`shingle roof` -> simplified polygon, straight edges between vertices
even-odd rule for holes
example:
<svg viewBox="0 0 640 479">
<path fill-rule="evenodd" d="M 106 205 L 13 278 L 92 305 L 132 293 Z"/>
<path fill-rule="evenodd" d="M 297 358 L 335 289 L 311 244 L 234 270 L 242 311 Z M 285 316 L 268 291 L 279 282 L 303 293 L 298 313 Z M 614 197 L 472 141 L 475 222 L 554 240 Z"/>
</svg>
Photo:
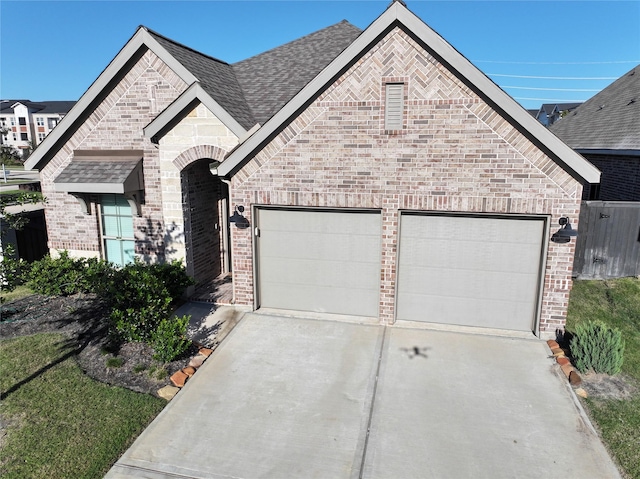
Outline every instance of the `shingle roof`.
<svg viewBox="0 0 640 479">
<path fill-rule="evenodd" d="M 234 73 L 230 65 L 220 60 L 203 54 L 167 38 L 151 30 L 146 29 L 159 43 L 163 47 L 198 79 L 204 90 L 247 130 L 257 123 L 253 116 Z"/>
<path fill-rule="evenodd" d="M 555 110 L 560 111 L 571 110 L 577 108 L 582 102 L 575 102 L 573 103 L 550 103 L 542 104 L 540 109 L 544 111 L 548 115 L 552 114 Z"/>
<path fill-rule="evenodd" d="M 624 75 L 576 109 L 575 111 L 553 125 L 549 129 L 571 147 L 578 150 L 584 149 L 607 150 L 640 150 L 640 64 Z"/>
<path fill-rule="evenodd" d="M 296 94 L 360 35 L 362 30 L 344 20 L 338 23 L 253 57 L 236 63 L 232 66 L 255 118 L 262 125 L 278 111 Z"/>
<path fill-rule="evenodd" d="M 55 178 L 54 183 L 102 183 L 107 184 L 124 183 L 141 160 L 112 160 L 107 162 L 103 161 L 85 160 L 74 160 Z"/>
<path fill-rule="evenodd" d="M 49 101 L 33 102 L 29 100 L 19 99 L 21 100 L 4 100 L 0 100 L 0 112 L 4 114 L 13 114 L 13 108 L 11 107 L 17 103 L 20 103 L 31 109 L 43 114 L 56 113 L 68 113 L 75 104 L 75 101 Z"/>
</svg>

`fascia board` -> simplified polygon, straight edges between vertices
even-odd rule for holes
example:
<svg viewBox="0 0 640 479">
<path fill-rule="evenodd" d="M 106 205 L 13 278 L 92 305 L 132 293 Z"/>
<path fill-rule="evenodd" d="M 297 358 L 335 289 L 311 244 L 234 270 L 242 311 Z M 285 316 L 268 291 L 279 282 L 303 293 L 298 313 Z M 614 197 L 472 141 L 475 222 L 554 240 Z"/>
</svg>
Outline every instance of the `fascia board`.
<svg viewBox="0 0 640 479">
<path fill-rule="evenodd" d="M 163 48 L 149 33 L 144 27 L 140 27 L 133 36 L 114 58 L 60 122 L 45 138 L 25 162 L 25 169 L 38 169 L 42 161 L 47 159 L 57 151 L 56 147 L 61 148 L 58 144 L 68 131 L 85 112 L 130 60 L 140 49 L 145 47 L 151 50 L 169 66 L 185 83 L 190 84 L 197 80 L 194 75 L 190 72 Z"/>
<path fill-rule="evenodd" d="M 284 123 L 331 80 L 371 43 L 394 21 L 395 17 L 393 12 L 395 5 L 392 5 L 366 29 L 339 55 L 280 110 L 274 115 L 257 131 L 235 149 L 218 167 L 218 176 L 227 176 L 249 155 L 254 151 L 274 132 Z"/>
<path fill-rule="evenodd" d="M 123 183 L 54 183 L 55 191 L 71 193 L 83 193 L 106 194 L 110 193 L 119 194 L 125 194 L 125 188 Z"/>
<path fill-rule="evenodd" d="M 398 20 L 402 23 L 443 60 L 458 74 L 479 90 L 514 121 L 540 141 L 543 145 L 569 168 L 587 182 L 592 183 L 599 183 L 600 171 L 573 150 L 552 133 L 468 60 L 451 45 L 416 16 L 405 8 L 401 8 L 398 12 Z"/>
<path fill-rule="evenodd" d="M 238 137 L 246 134 L 246 130 L 217 102 L 203 89 L 200 83 L 196 81 L 184 92 L 166 108 L 150 123 L 143 129 L 145 137 L 156 143 L 167 132 L 170 127 L 183 119 L 195 106 L 196 102 L 203 104 L 208 109 L 228 128 Z"/>
<path fill-rule="evenodd" d="M 598 149 L 578 148 L 574 150 L 583 155 L 590 155 L 588 154 L 597 155 L 622 156 L 640 156 L 640 150 L 628 149 L 623 150 L 611 149 Z"/>
<path fill-rule="evenodd" d="M 564 164 L 563 168 L 567 168 L 589 183 L 599 183 L 600 174 L 598 170 L 549 131 L 516 102 L 439 35 L 399 2 L 395 2 L 377 19 L 347 48 L 258 131 L 229 155 L 218 168 L 219 175 L 226 176 L 233 172 L 244 159 L 250 155 L 311 98 L 366 48 L 396 22 L 403 25 L 408 31 L 444 61 L 453 71 L 480 91 L 510 118 L 533 136 Z"/>
</svg>

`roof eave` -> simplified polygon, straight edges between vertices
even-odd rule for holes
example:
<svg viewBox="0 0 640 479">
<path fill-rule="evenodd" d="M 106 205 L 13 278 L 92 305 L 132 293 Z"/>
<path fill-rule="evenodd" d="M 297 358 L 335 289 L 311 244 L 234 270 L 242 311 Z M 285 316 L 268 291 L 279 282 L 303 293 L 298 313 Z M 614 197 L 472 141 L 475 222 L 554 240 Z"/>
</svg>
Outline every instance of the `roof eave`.
<svg viewBox="0 0 640 479">
<path fill-rule="evenodd" d="M 165 109 L 151 122 L 143 129 L 144 136 L 157 144 L 159 140 L 200 103 L 208 109 L 232 132 L 238 137 L 242 137 L 246 134 L 246 130 L 217 102 L 203 89 L 200 83 L 196 81 Z"/>
<path fill-rule="evenodd" d="M 187 84 L 191 84 L 198 79 L 190 72 L 149 34 L 145 27 L 139 27 L 136 32 L 88 89 L 54 129 L 33 152 L 25 163 L 25 169 L 40 169 L 61 147 L 66 138 L 67 134 L 86 111 L 120 73 L 130 60 L 143 48 L 153 51 L 166 64 Z"/>
<path fill-rule="evenodd" d="M 348 47 L 278 112 L 257 132 L 230 154 L 218 168 L 220 176 L 230 176 L 238 169 L 243 161 L 250 156 L 282 125 L 286 122 L 348 65 L 377 39 L 396 24 L 402 25 L 414 36 L 425 45 L 462 79 L 473 85 L 497 108 L 541 143 L 556 161 L 572 175 L 590 183 L 599 183 L 600 171 L 574 151 L 549 131 L 516 102 L 439 35 L 399 2 L 394 2 Z"/>
</svg>

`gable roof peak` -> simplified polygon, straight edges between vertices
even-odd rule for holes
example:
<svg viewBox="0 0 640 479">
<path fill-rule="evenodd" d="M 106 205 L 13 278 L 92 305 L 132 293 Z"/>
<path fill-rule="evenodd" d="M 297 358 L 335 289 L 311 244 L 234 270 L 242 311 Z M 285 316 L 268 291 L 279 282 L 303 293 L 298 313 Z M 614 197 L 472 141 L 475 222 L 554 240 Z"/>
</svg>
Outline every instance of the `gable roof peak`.
<svg viewBox="0 0 640 479">
<path fill-rule="evenodd" d="M 161 34 L 143 25 L 139 25 L 139 29 L 143 29 L 157 40 L 160 39 L 170 43 L 180 48 L 191 52 L 201 56 L 220 63 L 226 65 L 230 65 L 226 62 L 210 55 L 201 52 Z"/>
</svg>

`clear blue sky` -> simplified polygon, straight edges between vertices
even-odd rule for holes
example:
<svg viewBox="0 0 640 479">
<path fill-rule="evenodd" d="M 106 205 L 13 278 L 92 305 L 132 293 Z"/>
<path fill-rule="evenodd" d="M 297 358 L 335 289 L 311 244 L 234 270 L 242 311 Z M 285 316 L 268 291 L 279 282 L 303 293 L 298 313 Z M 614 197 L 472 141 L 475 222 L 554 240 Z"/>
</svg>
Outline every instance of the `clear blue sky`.
<svg viewBox="0 0 640 479">
<path fill-rule="evenodd" d="M 382 13 L 390 1 L 48 1 L 0 0 L 0 99 L 77 100 L 142 24 L 180 43 L 230 63 L 249 57 L 345 19 L 363 30 Z M 408 7 L 526 108 L 537 108 L 542 102 L 586 100 L 613 80 L 583 80 L 587 78 L 618 77 L 640 63 L 640 1 L 562 1 L 548 0 L 526 1 L 441 1 L 405 0 Z M 523 78 L 519 76 L 576 78 L 581 80 Z"/>
</svg>

